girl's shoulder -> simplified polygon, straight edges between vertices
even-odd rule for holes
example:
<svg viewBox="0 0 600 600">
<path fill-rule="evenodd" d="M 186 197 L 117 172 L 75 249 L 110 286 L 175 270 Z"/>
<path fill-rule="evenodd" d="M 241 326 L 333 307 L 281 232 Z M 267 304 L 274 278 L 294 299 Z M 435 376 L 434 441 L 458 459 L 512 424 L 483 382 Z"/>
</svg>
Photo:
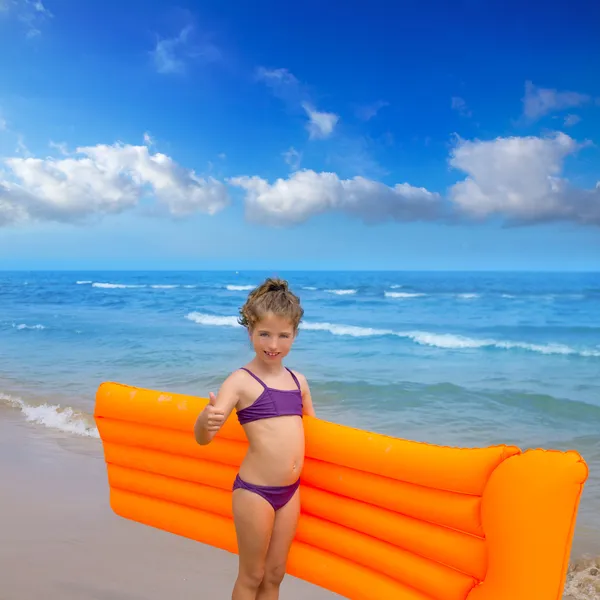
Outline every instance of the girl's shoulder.
<svg viewBox="0 0 600 600">
<path fill-rule="evenodd" d="M 288 369 L 291 371 L 298 380 L 300 384 L 302 389 L 304 389 L 308 388 L 308 382 L 305 376 L 300 372 L 294 369 Z"/>
<path fill-rule="evenodd" d="M 247 372 L 240 367 L 231 372 L 225 379 L 223 382 L 223 385 L 233 386 L 237 386 L 247 381 L 246 378 L 248 376 Z"/>
</svg>

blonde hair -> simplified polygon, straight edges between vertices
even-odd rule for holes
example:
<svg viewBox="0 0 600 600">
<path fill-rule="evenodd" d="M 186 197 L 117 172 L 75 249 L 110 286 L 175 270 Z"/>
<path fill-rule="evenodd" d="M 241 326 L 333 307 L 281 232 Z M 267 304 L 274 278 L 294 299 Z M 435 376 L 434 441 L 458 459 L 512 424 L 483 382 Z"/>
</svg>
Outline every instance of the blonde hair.
<svg viewBox="0 0 600 600">
<path fill-rule="evenodd" d="M 290 319 L 296 332 L 303 316 L 304 311 L 300 304 L 300 299 L 289 289 L 287 281 L 277 278 L 267 278 L 263 283 L 250 292 L 246 301 L 239 311 L 241 315 L 237 322 L 252 331 L 257 322 L 269 313 Z"/>
</svg>

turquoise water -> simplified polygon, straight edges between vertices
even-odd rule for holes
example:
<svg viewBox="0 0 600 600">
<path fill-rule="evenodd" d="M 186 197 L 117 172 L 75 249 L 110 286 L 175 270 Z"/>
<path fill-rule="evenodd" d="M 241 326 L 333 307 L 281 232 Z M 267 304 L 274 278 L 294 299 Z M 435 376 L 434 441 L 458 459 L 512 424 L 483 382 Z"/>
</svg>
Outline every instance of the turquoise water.
<svg viewBox="0 0 600 600">
<path fill-rule="evenodd" d="M 581 539 L 600 539 L 600 274 L 352 272 L 2 272 L 0 278 L 0 405 L 20 408 L 32 422 L 74 433 L 93 433 L 92 411 L 96 387 L 105 380 L 202 395 L 217 390 L 220 380 L 252 357 L 245 330 L 235 324 L 239 309 L 250 289 L 268 275 L 284 276 L 302 300 L 306 316 L 287 364 L 308 376 L 319 417 L 404 438 L 448 445 L 477 446 L 506 442 L 524 447 L 576 448 L 589 462 L 591 473 L 582 508 Z"/>
</svg>

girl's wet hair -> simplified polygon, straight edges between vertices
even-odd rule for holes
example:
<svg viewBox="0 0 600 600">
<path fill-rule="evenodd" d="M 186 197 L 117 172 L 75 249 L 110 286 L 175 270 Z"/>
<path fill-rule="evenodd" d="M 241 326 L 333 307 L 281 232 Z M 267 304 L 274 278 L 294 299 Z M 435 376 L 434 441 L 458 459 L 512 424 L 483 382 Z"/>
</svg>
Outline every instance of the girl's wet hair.
<svg viewBox="0 0 600 600">
<path fill-rule="evenodd" d="M 252 290 L 248 296 L 247 300 L 240 310 L 240 317 L 237 322 L 252 331 L 257 322 L 269 313 L 289 319 L 296 332 L 301 321 L 304 311 L 300 304 L 300 299 L 289 289 L 287 281 L 277 278 L 267 278 L 264 283 Z"/>
</svg>

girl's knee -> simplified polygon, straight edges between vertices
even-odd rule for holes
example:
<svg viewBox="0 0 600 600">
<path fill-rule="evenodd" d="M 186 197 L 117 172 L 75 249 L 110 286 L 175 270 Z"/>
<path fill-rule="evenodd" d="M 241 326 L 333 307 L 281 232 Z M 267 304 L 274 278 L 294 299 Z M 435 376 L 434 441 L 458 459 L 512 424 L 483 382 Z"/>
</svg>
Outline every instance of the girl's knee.
<svg viewBox="0 0 600 600">
<path fill-rule="evenodd" d="M 239 573 L 238 579 L 240 579 L 242 584 L 246 587 L 250 589 L 258 590 L 265 576 L 265 572 L 264 568 L 257 567 L 249 569 L 245 569 Z"/>
<path fill-rule="evenodd" d="M 281 563 L 270 566 L 265 570 L 264 577 L 265 583 L 271 586 L 279 586 L 282 582 L 285 576 L 286 572 L 286 563 Z"/>
</svg>

